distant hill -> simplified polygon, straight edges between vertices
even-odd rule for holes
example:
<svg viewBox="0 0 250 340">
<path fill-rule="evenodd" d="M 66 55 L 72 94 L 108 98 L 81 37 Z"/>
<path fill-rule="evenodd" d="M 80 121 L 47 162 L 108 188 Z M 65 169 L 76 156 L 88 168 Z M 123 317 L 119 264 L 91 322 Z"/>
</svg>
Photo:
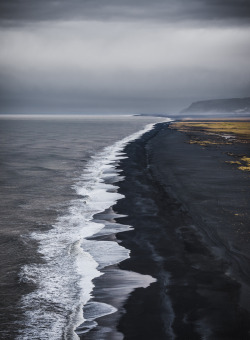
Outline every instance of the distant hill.
<svg viewBox="0 0 250 340">
<path fill-rule="evenodd" d="M 199 101 L 193 103 L 187 108 L 181 111 L 180 114 L 185 115 L 207 115 L 207 114 L 216 116 L 217 115 L 226 116 L 226 115 L 243 117 L 250 115 L 250 97 L 245 98 L 240 98 L 222 99 Z"/>
</svg>

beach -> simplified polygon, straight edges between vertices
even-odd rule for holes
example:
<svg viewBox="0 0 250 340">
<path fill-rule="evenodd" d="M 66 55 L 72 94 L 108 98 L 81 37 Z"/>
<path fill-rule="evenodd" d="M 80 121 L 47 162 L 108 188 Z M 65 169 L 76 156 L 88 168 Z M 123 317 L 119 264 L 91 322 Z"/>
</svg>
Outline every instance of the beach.
<svg viewBox="0 0 250 340">
<path fill-rule="evenodd" d="M 2 217 L 1 228 L 2 242 L 1 322 L 0 339 L 52 339 L 110 340 L 227 339 L 249 339 L 250 322 L 249 209 L 249 136 L 246 123 L 203 123 L 166 122 L 151 117 L 122 117 L 118 120 L 108 117 L 84 117 L 68 120 L 63 117 L 3 120 L 1 158 L 2 162 L 1 205 Z"/>
<path fill-rule="evenodd" d="M 113 234 L 122 230 L 127 230 L 131 227 L 103 221 L 99 224 L 92 220 L 92 216 L 112 206 L 122 196 L 118 194 L 115 183 L 119 180 L 119 172 L 114 169 L 118 160 L 123 157 L 122 150 L 125 142 L 137 138 L 146 131 L 151 129 L 153 123 L 161 120 L 153 117 L 111 116 L 52 116 L 21 116 L 0 117 L 0 151 L 1 173 L 0 194 L 1 274 L 0 339 L 37 339 L 42 340 L 79 339 L 74 330 L 84 321 L 82 308 L 86 305 L 84 315 L 88 320 L 83 327 L 94 327 L 96 321 L 90 321 L 101 315 L 106 315 L 114 312 L 118 302 L 114 297 L 114 304 L 91 303 L 91 308 L 87 303 L 90 299 L 94 285 L 92 281 L 98 276 L 102 282 L 102 269 L 109 270 L 110 264 L 116 264 L 129 257 L 129 250 L 118 245 Z M 134 283 L 140 275 L 135 273 L 126 277 L 125 289 L 129 293 L 139 285 Z M 85 239 L 101 231 L 113 242 L 98 242 Z M 113 278 L 113 285 L 106 287 L 110 291 L 116 285 L 115 280 L 121 276 L 119 270 L 114 270 L 105 276 Z M 126 298 L 123 291 L 120 308 Z M 148 276 L 149 284 L 153 279 Z M 101 296 L 105 297 L 104 289 Z"/>
<path fill-rule="evenodd" d="M 126 179 L 119 183 L 119 193 L 126 195 L 113 208 L 114 212 L 127 216 L 116 219 L 120 223 L 133 226 L 134 230 L 116 234 L 121 246 L 131 250 L 130 257 L 117 266 L 122 270 L 135 272 L 145 275 L 150 275 L 157 280 L 146 288 L 139 288 L 130 293 L 122 309 L 117 313 L 98 319 L 97 323 L 116 328 L 127 339 L 250 339 L 250 268 L 249 264 L 250 254 L 249 242 L 250 236 L 249 215 L 250 211 L 249 188 L 249 172 L 239 170 L 235 165 L 230 163 L 232 154 L 249 155 L 249 143 L 231 143 L 202 145 L 190 142 L 192 135 L 169 128 L 169 122 L 157 125 L 139 139 L 128 144 L 125 148 L 128 158 L 121 160 L 119 168 Z M 101 286 L 96 285 L 96 291 L 101 291 Z M 109 339 L 118 339 L 117 333 L 115 337 L 109 336 Z"/>
</svg>

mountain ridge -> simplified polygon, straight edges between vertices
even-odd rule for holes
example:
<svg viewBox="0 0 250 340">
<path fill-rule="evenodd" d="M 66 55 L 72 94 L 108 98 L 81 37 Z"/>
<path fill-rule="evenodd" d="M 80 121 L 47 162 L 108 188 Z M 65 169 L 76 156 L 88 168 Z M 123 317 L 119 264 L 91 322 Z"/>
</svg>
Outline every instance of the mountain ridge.
<svg viewBox="0 0 250 340">
<path fill-rule="evenodd" d="M 246 97 L 244 98 L 237 98 L 223 99 L 203 100 L 194 102 L 188 107 L 183 110 L 179 113 L 184 115 L 187 114 L 227 114 L 239 116 L 244 116 L 250 114 L 250 97 Z"/>
</svg>

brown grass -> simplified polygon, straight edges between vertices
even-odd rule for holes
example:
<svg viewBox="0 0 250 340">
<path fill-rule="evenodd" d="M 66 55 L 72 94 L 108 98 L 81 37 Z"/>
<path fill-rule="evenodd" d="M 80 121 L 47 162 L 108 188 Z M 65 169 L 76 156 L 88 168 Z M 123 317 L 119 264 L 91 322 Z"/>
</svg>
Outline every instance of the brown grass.
<svg viewBox="0 0 250 340">
<path fill-rule="evenodd" d="M 197 144 L 204 147 L 221 145 L 237 143 L 250 143 L 250 121 L 218 121 L 214 122 L 208 121 L 187 121 L 183 122 L 178 122 L 170 124 L 170 128 L 178 130 L 189 134 L 190 138 L 189 143 L 192 144 Z M 229 164 L 237 166 L 239 170 L 246 171 L 250 171 L 250 158 L 245 155 L 237 155 L 232 153 L 228 153 L 229 156 L 237 159 L 235 160 L 225 162 Z M 225 136 L 232 136 L 228 140 Z"/>
<path fill-rule="evenodd" d="M 169 127 L 185 132 L 190 132 L 201 131 L 208 134 L 212 134 L 219 135 L 223 137 L 223 135 L 231 135 L 235 137 L 239 142 L 250 142 L 250 122 L 248 121 L 243 122 L 241 121 L 228 122 L 222 121 L 215 122 L 178 122 L 174 123 Z"/>
</svg>

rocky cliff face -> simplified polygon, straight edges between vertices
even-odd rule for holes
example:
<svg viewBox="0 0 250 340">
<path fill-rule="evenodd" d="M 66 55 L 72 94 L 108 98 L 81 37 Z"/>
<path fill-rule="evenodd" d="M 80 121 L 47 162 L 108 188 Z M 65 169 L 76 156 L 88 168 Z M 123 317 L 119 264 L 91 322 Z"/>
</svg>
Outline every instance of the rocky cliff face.
<svg viewBox="0 0 250 340">
<path fill-rule="evenodd" d="M 245 98 L 241 98 L 223 99 L 212 100 L 200 101 L 192 103 L 189 107 L 181 111 L 181 114 L 190 114 L 194 115 L 205 114 L 212 114 L 216 115 L 216 114 L 244 116 L 250 115 L 250 97 Z"/>
</svg>

